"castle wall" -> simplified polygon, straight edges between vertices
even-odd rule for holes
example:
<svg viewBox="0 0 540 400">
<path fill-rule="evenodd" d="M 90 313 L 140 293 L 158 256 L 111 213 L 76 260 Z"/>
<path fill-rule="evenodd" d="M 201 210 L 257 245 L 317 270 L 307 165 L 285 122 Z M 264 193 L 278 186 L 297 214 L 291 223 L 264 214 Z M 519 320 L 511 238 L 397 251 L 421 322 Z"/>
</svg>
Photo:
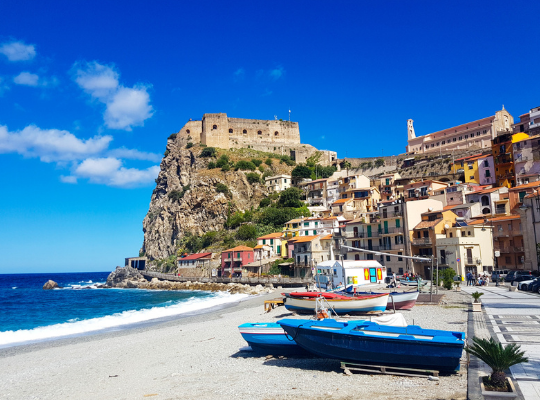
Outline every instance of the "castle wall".
<svg viewBox="0 0 540 400">
<path fill-rule="evenodd" d="M 201 142 L 208 146 L 221 148 L 225 149 L 229 149 L 229 130 L 227 116 L 225 113 L 218 113 L 214 114 L 203 114 L 202 127 Z"/>
<path fill-rule="evenodd" d="M 181 137 L 185 137 L 187 142 L 197 143 L 201 142 L 202 138 L 201 139 L 202 131 L 202 121 L 188 121 L 184 126 L 178 133 Z"/>
<path fill-rule="evenodd" d="M 299 126 L 297 122 L 270 120 L 256 120 L 250 119 L 228 118 L 228 130 L 230 140 L 246 143 L 261 143 L 263 142 L 281 144 L 300 144 L 300 139 Z"/>
</svg>

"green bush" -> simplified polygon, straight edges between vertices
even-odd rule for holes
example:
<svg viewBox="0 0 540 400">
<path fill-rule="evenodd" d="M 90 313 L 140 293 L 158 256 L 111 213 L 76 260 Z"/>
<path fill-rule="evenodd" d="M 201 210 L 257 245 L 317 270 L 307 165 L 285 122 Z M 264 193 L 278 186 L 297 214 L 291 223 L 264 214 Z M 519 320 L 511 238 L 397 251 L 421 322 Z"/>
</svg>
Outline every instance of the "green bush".
<svg viewBox="0 0 540 400">
<path fill-rule="evenodd" d="M 295 187 L 290 187 L 280 193 L 280 197 L 278 203 L 280 207 L 290 207 L 297 208 L 303 206 L 303 202 L 300 200 L 303 196 L 303 192 L 299 189 Z"/>
<path fill-rule="evenodd" d="M 216 167 L 219 168 L 224 168 L 222 167 L 229 164 L 229 159 L 227 155 L 222 155 L 218 160 L 216 163 Z"/>
<path fill-rule="evenodd" d="M 212 161 L 211 160 L 208 164 L 208 169 L 212 169 L 216 168 L 216 163 Z"/>
<path fill-rule="evenodd" d="M 244 221 L 244 216 L 242 212 L 238 211 L 228 217 L 226 222 L 225 225 L 227 228 L 232 229 L 236 228 L 241 225 Z"/>
<path fill-rule="evenodd" d="M 216 186 L 216 191 L 219 193 L 224 193 L 225 195 L 229 194 L 229 191 L 228 186 L 222 183 L 217 183 Z"/>
<path fill-rule="evenodd" d="M 272 171 L 268 170 L 267 170 L 263 173 L 262 178 L 262 179 L 264 182 L 266 178 L 272 176 Z"/>
<path fill-rule="evenodd" d="M 255 164 L 251 163 L 253 162 L 248 161 L 240 160 L 242 161 L 238 161 L 235 166 L 235 170 L 247 170 L 254 171 L 256 168 Z"/>
<path fill-rule="evenodd" d="M 258 168 L 258 170 L 262 173 L 266 172 L 265 171 L 265 169 L 261 164 Z"/>
<path fill-rule="evenodd" d="M 200 157 L 215 157 L 216 155 L 216 149 L 213 147 L 205 147 L 202 151 L 200 155 Z"/>
<path fill-rule="evenodd" d="M 332 176 L 337 170 L 338 169 L 334 166 L 330 166 L 324 167 L 318 165 L 316 169 L 317 176 L 323 178 L 328 178 Z"/>
<path fill-rule="evenodd" d="M 451 268 L 446 268 L 439 272 L 439 276 L 443 275 L 442 276 L 443 283 L 443 287 L 449 290 L 451 290 L 453 285 L 454 280 L 453 279 L 456 274 L 454 270 Z"/>
<path fill-rule="evenodd" d="M 185 192 L 183 191 L 174 190 L 168 193 L 168 198 L 172 200 L 173 201 L 179 201 L 184 196 Z"/>
<path fill-rule="evenodd" d="M 176 139 L 177 135 L 178 134 L 174 133 L 170 135 L 167 140 L 172 140 Z"/>
<path fill-rule="evenodd" d="M 262 211 L 257 218 L 257 222 L 263 225 L 269 225 L 273 226 L 278 230 L 282 228 L 285 223 L 295 218 L 298 218 L 302 216 L 308 217 L 312 215 L 306 207 L 296 208 L 289 207 L 285 208 L 267 207 L 262 210 Z"/>
<path fill-rule="evenodd" d="M 304 165 L 298 165 L 292 170 L 291 175 L 293 177 L 306 178 L 310 178 L 312 171 L 310 168 Z"/>
<path fill-rule="evenodd" d="M 192 148 L 194 144 L 192 142 L 188 142 L 186 146 L 186 149 L 188 149 Z"/>
<path fill-rule="evenodd" d="M 375 167 L 381 167 L 385 165 L 385 160 L 382 158 L 380 158 L 375 161 Z"/>
<path fill-rule="evenodd" d="M 260 175 L 258 173 L 252 172 L 251 173 L 247 173 L 246 176 L 247 179 L 250 184 L 260 183 L 261 181 Z"/>
<path fill-rule="evenodd" d="M 294 166 L 296 164 L 294 160 L 292 160 L 290 156 L 284 155 L 283 154 L 280 158 L 282 162 L 289 166 Z"/>
<path fill-rule="evenodd" d="M 222 168 L 221 166 L 221 170 L 225 172 L 227 172 L 232 168 L 228 165 L 230 164 L 225 164 Z"/>
<path fill-rule="evenodd" d="M 269 166 L 272 166 L 272 160 L 270 157 L 265 160 L 265 164 Z"/>
<path fill-rule="evenodd" d="M 256 239 L 257 237 L 257 230 L 255 225 L 251 224 L 243 224 L 245 225 L 241 225 L 236 234 L 236 238 L 240 240 L 249 240 Z"/>
<path fill-rule="evenodd" d="M 262 164 L 262 160 L 256 159 L 252 159 L 251 162 L 257 167 L 258 167 Z"/>
<path fill-rule="evenodd" d="M 262 199 L 259 204 L 259 207 L 262 208 L 270 206 L 271 202 L 272 203 L 270 199 L 267 197 L 266 197 Z"/>
<path fill-rule="evenodd" d="M 164 151 L 164 157 L 167 157 L 170 153 L 169 149 L 166 149 L 165 153 Z"/>
</svg>

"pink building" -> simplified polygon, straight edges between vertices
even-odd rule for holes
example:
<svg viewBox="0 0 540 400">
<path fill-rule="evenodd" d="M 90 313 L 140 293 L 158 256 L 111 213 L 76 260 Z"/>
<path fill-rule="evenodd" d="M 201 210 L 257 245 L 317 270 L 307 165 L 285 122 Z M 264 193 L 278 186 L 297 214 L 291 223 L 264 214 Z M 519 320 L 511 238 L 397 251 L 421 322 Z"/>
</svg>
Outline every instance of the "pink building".
<svg viewBox="0 0 540 400">
<path fill-rule="evenodd" d="M 237 274 L 237 275 L 242 273 L 243 266 L 250 263 L 255 261 L 254 255 L 254 251 L 252 248 L 245 246 L 237 246 L 237 247 L 223 251 L 221 255 L 221 276 L 225 276 Z"/>
<path fill-rule="evenodd" d="M 516 142 L 513 145 L 514 167 L 516 181 L 517 185 L 521 185 L 540 180 L 540 135 L 536 135 Z"/>
</svg>

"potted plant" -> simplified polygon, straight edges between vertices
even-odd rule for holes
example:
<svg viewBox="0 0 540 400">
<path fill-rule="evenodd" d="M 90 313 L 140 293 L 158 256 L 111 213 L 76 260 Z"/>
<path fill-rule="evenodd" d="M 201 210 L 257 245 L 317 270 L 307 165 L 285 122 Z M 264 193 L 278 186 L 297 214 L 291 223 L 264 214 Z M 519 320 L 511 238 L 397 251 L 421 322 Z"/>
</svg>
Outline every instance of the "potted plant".
<svg viewBox="0 0 540 400">
<path fill-rule="evenodd" d="M 461 280 L 456 280 L 458 281 L 454 281 L 455 290 L 458 292 L 461 291 L 461 286 L 460 288 Z"/>
<path fill-rule="evenodd" d="M 471 293 L 471 295 L 473 298 L 473 304 L 472 302 L 473 308 L 473 312 L 481 312 L 481 306 L 480 297 L 485 293 L 476 291 L 476 292 Z"/>
<path fill-rule="evenodd" d="M 506 376 L 504 371 L 509 369 L 512 366 L 521 363 L 528 362 L 528 358 L 524 356 L 525 352 L 520 350 L 520 346 L 514 343 L 505 346 L 491 338 L 489 340 L 473 337 L 473 345 L 465 347 L 466 352 L 477 357 L 488 365 L 492 370 L 491 375 L 480 378 L 482 393 L 485 399 L 504 399 L 517 397 L 516 391 L 511 379 Z"/>
</svg>

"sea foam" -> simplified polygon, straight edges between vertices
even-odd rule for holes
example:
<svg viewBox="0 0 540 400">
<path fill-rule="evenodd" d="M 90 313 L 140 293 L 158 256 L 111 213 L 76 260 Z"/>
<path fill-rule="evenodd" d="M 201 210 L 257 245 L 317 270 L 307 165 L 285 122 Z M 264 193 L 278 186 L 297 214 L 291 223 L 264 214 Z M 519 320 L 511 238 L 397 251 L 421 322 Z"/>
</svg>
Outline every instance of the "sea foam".
<svg viewBox="0 0 540 400">
<path fill-rule="evenodd" d="M 243 294 L 230 294 L 225 292 L 212 293 L 211 297 L 185 299 L 164 307 L 154 307 L 146 309 L 126 311 L 102 317 L 83 320 L 73 320 L 63 323 L 26 330 L 6 331 L 0 333 L 0 347 L 8 347 L 60 338 L 70 336 L 77 336 L 104 330 L 118 330 L 127 325 L 138 324 L 162 318 L 169 318 L 183 314 L 194 313 L 246 299 L 249 295 Z"/>
</svg>

